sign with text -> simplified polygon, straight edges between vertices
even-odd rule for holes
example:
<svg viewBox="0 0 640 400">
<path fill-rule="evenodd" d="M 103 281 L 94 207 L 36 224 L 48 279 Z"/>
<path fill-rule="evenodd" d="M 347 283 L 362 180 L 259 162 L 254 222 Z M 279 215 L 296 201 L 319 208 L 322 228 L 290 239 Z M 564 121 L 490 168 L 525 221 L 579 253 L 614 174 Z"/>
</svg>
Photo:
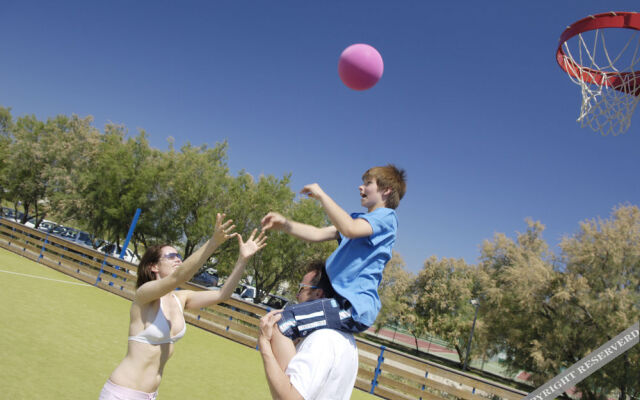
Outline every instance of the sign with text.
<svg viewBox="0 0 640 400">
<path fill-rule="evenodd" d="M 559 396 L 568 389 L 574 386 L 634 346 L 640 342 L 639 322 L 636 323 L 567 369 L 525 397 L 524 400 L 550 400 Z"/>
</svg>

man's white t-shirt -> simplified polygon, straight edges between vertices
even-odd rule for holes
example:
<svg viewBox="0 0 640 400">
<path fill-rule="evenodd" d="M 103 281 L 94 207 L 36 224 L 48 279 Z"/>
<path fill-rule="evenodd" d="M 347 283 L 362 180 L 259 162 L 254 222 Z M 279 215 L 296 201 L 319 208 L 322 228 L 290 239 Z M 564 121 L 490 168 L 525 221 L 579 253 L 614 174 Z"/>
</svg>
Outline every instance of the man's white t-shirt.
<svg viewBox="0 0 640 400">
<path fill-rule="evenodd" d="M 355 340 L 352 334 L 330 329 L 320 329 L 307 336 L 297 347 L 297 353 L 289 363 L 285 372 L 289 377 L 291 383 L 305 400 L 329 400 L 350 399 L 358 371 L 358 353 Z"/>
</svg>

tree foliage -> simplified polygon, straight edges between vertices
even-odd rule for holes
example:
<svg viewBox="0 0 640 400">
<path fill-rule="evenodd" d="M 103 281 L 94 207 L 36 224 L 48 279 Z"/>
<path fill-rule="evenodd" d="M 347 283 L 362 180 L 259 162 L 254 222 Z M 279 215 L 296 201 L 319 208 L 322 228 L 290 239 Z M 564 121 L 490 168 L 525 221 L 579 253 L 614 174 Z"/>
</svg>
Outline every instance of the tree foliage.
<svg viewBox="0 0 640 400">
<path fill-rule="evenodd" d="M 211 236 L 215 220 L 216 213 L 226 211 L 231 201 L 229 194 L 230 180 L 228 173 L 226 150 L 228 145 L 224 141 L 211 148 L 206 145 L 196 146 L 187 143 L 178 152 L 172 147 L 157 160 L 157 167 L 148 173 L 146 197 L 137 201 L 150 205 L 141 220 L 143 227 L 139 235 L 146 243 L 150 237 L 156 242 L 174 242 L 185 239 L 183 246 L 185 258 L 189 256 L 194 250 Z"/>
<path fill-rule="evenodd" d="M 9 177 L 8 162 L 7 162 L 10 152 L 10 146 L 12 142 L 13 120 L 10 108 L 5 108 L 0 105 L 0 202 L 7 197 L 5 192 L 8 191 Z"/>
<path fill-rule="evenodd" d="M 388 325 L 405 328 L 414 336 L 416 351 L 419 349 L 418 342 L 418 337 L 425 333 L 423 326 L 418 323 L 419 318 L 415 311 L 415 307 L 417 295 L 415 292 L 415 276 L 411 272 L 406 270 L 404 261 L 398 253 L 393 252 L 392 257 L 387 264 L 383 272 L 383 276 L 378 291 L 382 306 L 379 314 L 374 324 L 376 332 Z"/>
<path fill-rule="evenodd" d="M 43 153 L 45 158 L 47 186 L 45 204 L 53 217 L 60 222 L 75 221 L 89 227 L 91 222 L 83 220 L 83 203 L 86 204 L 82 191 L 83 176 L 86 171 L 90 171 L 93 167 L 93 161 L 97 156 L 101 136 L 99 131 L 93 127 L 91 117 L 81 118 L 75 115 L 68 117 L 60 115 L 47 121 L 47 133 L 43 142 Z M 81 214 L 75 215 L 76 209 Z"/>
<path fill-rule="evenodd" d="M 561 255 L 552 257 L 542 237 L 544 226 L 538 222 L 528 221 L 528 229 L 514 242 L 502 235 L 496 235 L 493 242 L 485 242 L 482 254 L 482 297 L 484 306 L 483 321 L 487 325 L 486 336 L 494 351 L 503 351 L 507 356 L 506 362 L 514 371 L 522 369 L 531 372 L 534 384 L 540 385 L 581 359 L 617 334 L 632 325 L 640 316 L 640 212 L 637 207 L 628 205 L 615 208 L 610 220 L 594 220 L 583 222 L 578 233 L 561 241 Z M 589 399 L 604 399 L 613 391 L 617 391 L 623 399 L 626 394 L 637 396 L 639 387 L 639 349 L 635 348 L 596 372 L 577 386 L 583 397 Z"/>
<path fill-rule="evenodd" d="M 433 256 L 426 260 L 423 268 L 418 274 L 414 285 L 416 294 L 415 301 L 415 311 L 418 316 L 417 324 L 421 326 L 422 330 L 438 336 L 452 344 L 458 353 L 460 360 L 464 359 L 475 310 L 470 301 L 474 296 L 474 269 L 461 259 L 437 258 Z"/>
<path fill-rule="evenodd" d="M 492 242 L 486 241 L 483 246 L 480 268 L 481 272 L 482 291 L 481 298 L 482 320 L 490 327 L 487 331 L 487 340 L 491 343 L 493 352 L 506 354 L 506 363 L 514 372 L 521 369 L 532 372 L 534 383 L 540 383 L 559 366 L 546 355 L 558 349 L 546 347 L 551 344 L 542 339 L 544 334 L 561 335 L 557 328 L 557 317 L 558 312 L 554 290 L 557 285 L 557 275 L 547 252 L 547 246 L 542 237 L 544 226 L 538 222 L 527 220 L 527 232 L 518 234 L 516 241 L 511 240 L 503 234 L 496 234 Z M 556 337 L 553 344 L 563 343 Z"/>
<path fill-rule="evenodd" d="M 12 129 L 13 142 L 5 159 L 6 166 L 5 171 L 6 187 L 9 199 L 17 206 L 19 201 L 26 211 L 34 207 L 44 197 L 46 188 L 45 167 L 42 142 L 45 134 L 45 124 L 37 119 L 34 115 L 28 115 L 17 119 Z M 21 222 L 25 223 L 28 216 L 26 212 Z"/>
<path fill-rule="evenodd" d="M 577 361 L 640 319 L 640 208 L 629 205 L 622 205 L 614 208 L 610 219 L 594 219 L 581 223 L 579 231 L 571 237 L 566 237 L 561 244 L 565 293 L 564 298 L 573 323 L 574 331 L 567 329 L 576 349 L 573 358 L 568 358 L 567 365 Z M 586 398 L 605 398 L 614 389 L 619 392 L 619 398 L 623 400 L 627 394 L 632 398 L 640 397 L 640 347 L 636 346 L 629 351 L 583 381 L 578 387 Z M 577 335 L 576 331 L 586 331 L 590 333 Z"/>
<path fill-rule="evenodd" d="M 242 171 L 235 181 L 231 191 L 233 203 L 228 207 L 240 232 L 247 236 L 254 229 L 261 229 L 260 221 L 270 211 L 277 211 L 297 221 L 317 226 L 325 226 L 328 222 L 321 206 L 314 200 L 305 199 L 295 202 L 295 194 L 289 187 L 289 175 L 279 179 L 271 175 L 255 178 Z M 246 269 L 253 279 L 252 283 L 256 286 L 258 299 L 262 299 L 266 294 L 285 291 L 287 286 L 281 287 L 282 282 L 296 282 L 303 276 L 307 263 L 316 259 L 325 259 L 335 247 L 335 243 L 308 243 L 286 234 L 275 232 L 269 234 L 268 246 L 251 260 Z M 294 297 L 296 293 L 288 292 L 290 298 Z M 231 265 L 230 258 L 227 265 Z"/>
</svg>

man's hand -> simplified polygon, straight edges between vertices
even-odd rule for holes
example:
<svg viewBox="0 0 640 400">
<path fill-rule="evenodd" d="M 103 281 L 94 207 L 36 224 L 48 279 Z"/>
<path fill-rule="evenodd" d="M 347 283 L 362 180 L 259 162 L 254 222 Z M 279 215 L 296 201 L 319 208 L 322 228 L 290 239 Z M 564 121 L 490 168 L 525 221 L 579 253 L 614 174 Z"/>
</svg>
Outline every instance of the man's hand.
<svg viewBox="0 0 640 400">
<path fill-rule="evenodd" d="M 282 400 L 303 400 L 303 398 L 290 381 L 289 377 L 285 373 L 287 361 L 283 367 L 280 362 L 276 357 L 273 350 L 271 340 L 278 329 L 276 322 L 280 320 L 282 316 L 281 314 L 282 310 L 272 310 L 260 319 L 260 332 L 258 342 L 261 356 L 263 360 L 266 376 L 272 398 Z M 288 338 L 281 335 L 280 336 L 290 342 Z M 295 348 L 293 350 L 295 355 Z"/>
<path fill-rule="evenodd" d="M 273 335 L 274 329 L 278 329 L 275 325 L 277 321 L 281 319 L 282 315 L 281 314 L 282 310 L 272 310 L 260 319 L 260 339 L 263 340 L 270 341 Z"/>
</svg>

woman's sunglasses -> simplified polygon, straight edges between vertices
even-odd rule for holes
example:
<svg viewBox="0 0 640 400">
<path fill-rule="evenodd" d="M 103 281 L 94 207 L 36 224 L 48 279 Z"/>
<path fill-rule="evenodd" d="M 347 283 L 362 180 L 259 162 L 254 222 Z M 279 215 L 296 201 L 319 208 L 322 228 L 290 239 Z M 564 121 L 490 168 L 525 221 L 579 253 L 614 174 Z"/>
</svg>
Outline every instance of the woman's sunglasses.
<svg viewBox="0 0 640 400">
<path fill-rule="evenodd" d="M 178 253 L 169 253 L 162 256 L 161 257 L 161 258 L 165 258 L 171 260 L 175 260 L 176 258 L 182 261 L 182 256 Z"/>
</svg>

